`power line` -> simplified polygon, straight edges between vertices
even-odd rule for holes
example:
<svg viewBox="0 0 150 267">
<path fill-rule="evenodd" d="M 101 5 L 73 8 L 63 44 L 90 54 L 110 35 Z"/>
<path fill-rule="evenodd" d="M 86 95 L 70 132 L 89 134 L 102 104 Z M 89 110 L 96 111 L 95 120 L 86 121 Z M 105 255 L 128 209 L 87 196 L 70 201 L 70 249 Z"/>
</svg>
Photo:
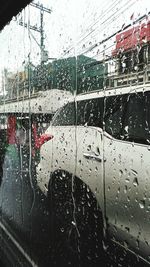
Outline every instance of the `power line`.
<svg viewBox="0 0 150 267">
<path fill-rule="evenodd" d="M 115 36 L 119 33 L 123 31 L 121 30 L 125 30 L 127 29 L 138 22 L 144 19 L 145 17 L 146 19 L 148 15 L 150 15 L 150 12 L 148 12 L 148 14 L 145 14 L 133 22 L 133 24 L 131 24 L 131 23 L 124 27 L 124 28 L 117 31 L 108 37 L 97 43 L 91 47 L 86 51 L 83 53 L 86 53 L 92 50 L 100 45 L 104 43 L 110 39 Z"/>
<path fill-rule="evenodd" d="M 97 18 L 96 22 L 95 22 L 89 26 L 87 27 L 90 28 L 91 28 L 95 25 L 101 20 L 102 20 L 103 17 L 105 17 L 106 12 L 108 16 L 108 13 L 111 9 L 111 11 L 117 6 L 120 1 L 120 0 L 118 2 L 118 0 L 114 2 L 113 4 L 116 2 L 117 2 L 112 8 L 112 5 L 110 5 L 108 9 L 105 10 L 105 12 L 103 12 L 103 14 Z M 85 39 L 90 33 L 87 33 L 89 34 L 87 35 L 77 42 L 83 41 L 81 40 Z M 93 32 L 95 30 L 94 28 Z M 80 39 L 82 37 L 81 35 Z"/>
<path fill-rule="evenodd" d="M 132 25 L 131 23 L 125 26 L 117 31 L 111 35 L 100 41 L 88 48 L 87 50 L 83 51 L 83 54 L 85 54 L 92 51 L 94 49 L 106 42 L 117 35 L 119 33 L 125 30 L 141 21 L 145 18 L 147 18 L 148 15 L 150 15 L 150 12 L 146 13 L 148 14 L 145 14 L 134 21 L 133 21 Z"/>
<path fill-rule="evenodd" d="M 107 28 L 105 27 L 109 24 L 108 23 L 106 25 L 106 22 L 110 20 L 109 25 L 110 24 L 112 20 L 112 18 L 110 21 L 111 16 L 110 18 L 110 16 L 102 22 L 101 25 L 103 25 L 103 28 L 102 27 L 98 28 L 98 27 L 95 29 L 94 29 L 91 31 L 85 36 L 83 36 L 83 38 L 78 41 L 77 44 L 79 43 L 92 34 L 97 29 L 100 31 L 102 31 L 102 29 Z M 135 1 L 127 7 L 124 3 L 123 6 L 121 6 L 119 10 L 118 10 L 114 13 L 113 14 L 113 15 L 118 13 L 121 9 L 125 7 L 125 9 L 121 11 L 119 15 L 118 14 L 118 18 L 120 14 L 121 16 L 122 12 L 123 12 L 132 6 L 136 1 Z M 64 56 L 70 52 L 68 51 L 70 51 L 75 47 L 71 47 L 69 48 L 68 48 L 66 52 L 62 55 Z M 106 13 L 105 11 L 101 17 L 99 17 L 102 21 L 102 17 L 103 18 L 105 17 L 105 13 Z M 113 8 L 111 8 L 111 10 L 112 12 L 117 4 L 116 4 L 112 7 L 112 6 L 109 6 Z M 129 0 L 128 3 L 132 2 Z M 96 24 L 95 22 L 93 25 Z M 97 23 L 99 21 L 98 19 Z M 116 1 L 113 3 L 114 4 Z M 108 15 L 108 12 L 107 13 Z"/>
<path fill-rule="evenodd" d="M 115 13 L 112 14 L 115 15 L 116 13 L 117 16 L 115 18 L 113 15 L 113 19 L 110 17 L 109 17 L 104 21 L 100 24 L 103 25 L 103 29 L 102 27 L 100 28 L 99 29 L 98 27 L 93 30 L 96 31 L 98 29 L 98 30 L 102 30 L 107 27 L 108 23 L 110 25 L 112 21 L 118 18 L 122 13 L 128 9 L 133 5 L 135 5 L 133 4 L 137 1 L 136 0 L 128 6 L 123 10 L 117 15 L 117 12 L 118 14 L 118 9 Z M 126 5 L 132 1 L 129 0 L 126 4 Z M 120 11 L 125 5 L 123 5 L 119 10 Z M 107 24 L 105 23 L 108 22 Z"/>
<path fill-rule="evenodd" d="M 121 12 L 120 14 L 117 14 L 119 15 L 114 18 L 113 19 L 113 20 L 118 18 L 122 13 L 122 12 L 126 11 L 127 9 L 133 5 L 136 1 L 135 0 L 132 4 L 127 7 L 122 11 Z M 82 53 L 88 53 L 86 52 L 91 51 L 91 48 L 88 48 L 87 50 Z M 113 34 L 113 35 L 112 34 L 110 38 L 108 37 L 110 39 L 113 37 L 114 37 L 115 34 Z M 119 32 L 125 29 L 126 28 L 121 28 L 119 31 Z M 104 24 L 104 27 L 103 28 L 107 26 L 109 24 Z M 107 39 L 107 38 L 103 40 L 109 41 Z M 109 18 L 105 21 L 105 22 L 109 20 Z M 101 42 L 99 42 L 99 45 L 101 45 Z M 127 2 L 130 3 L 130 0 Z M 110 20 L 109 25 L 111 22 Z M 127 26 L 128 28 L 128 25 Z M 103 41 L 102 42 L 103 44 Z"/>
<path fill-rule="evenodd" d="M 112 4 L 104 11 L 102 15 L 98 17 L 97 21 L 99 21 L 100 18 L 102 21 L 103 16 L 104 18 L 106 13 L 107 14 L 107 16 L 109 11 L 114 9 L 116 5 L 121 1 L 119 0 L 120 1 L 116 0 L 113 2 L 114 5 L 117 1 L 117 4 L 113 6 L 113 7 L 112 9 Z M 85 33 L 80 36 L 78 41 L 77 44 L 84 40 L 86 38 L 90 35 L 96 30 L 94 29 L 92 30 L 84 36 Z M 70 51 L 75 47 L 73 47 L 71 45 L 71 47 L 67 49 L 67 51 L 63 54 L 64 56 Z M 94 23 L 87 27 L 86 31 L 87 33 L 88 29 L 93 27 L 96 23 L 95 21 Z"/>
</svg>

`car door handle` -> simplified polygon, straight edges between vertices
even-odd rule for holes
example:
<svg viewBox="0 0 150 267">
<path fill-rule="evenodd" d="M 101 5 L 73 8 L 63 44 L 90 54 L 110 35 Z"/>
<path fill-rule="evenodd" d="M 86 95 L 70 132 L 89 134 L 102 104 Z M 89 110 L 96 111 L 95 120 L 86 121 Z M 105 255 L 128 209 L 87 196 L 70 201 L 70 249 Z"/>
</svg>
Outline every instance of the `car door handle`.
<svg viewBox="0 0 150 267">
<path fill-rule="evenodd" d="M 88 159 L 93 159 L 99 162 L 102 162 L 103 158 L 99 155 L 95 154 L 97 153 L 92 152 L 86 153 L 88 152 L 84 153 L 83 152 L 83 156 Z M 104 161 L 106 161 L 105 159 Z"/>
</svg>

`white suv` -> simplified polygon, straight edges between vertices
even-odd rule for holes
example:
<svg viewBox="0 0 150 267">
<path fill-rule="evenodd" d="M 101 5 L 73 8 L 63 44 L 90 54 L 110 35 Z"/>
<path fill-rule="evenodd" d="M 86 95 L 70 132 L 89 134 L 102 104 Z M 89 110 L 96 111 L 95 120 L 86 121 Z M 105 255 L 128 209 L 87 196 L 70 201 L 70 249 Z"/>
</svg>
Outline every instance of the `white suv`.
<svg viewBox="0 0 150 267">
<path fill-rule="evenodd" d="M 150 261 L 150 151 L 150 85 L 142 85 L 94 92 L 78 95 L 64 106 L 56 113 L 50 126 L 47 131 L 54 138 L 41 146 L 40 157 L 40 162 L 37 168 L 37 177 L 38 185 L 44 193 L 48 195 L 50 207 L 50 216 L 52 221 L 54 242 L 58 249 L 60 242 L 69 251 L 70 259 L 76 260 L 80 258 L 81 262 L 90 259 L 93 265 L 88 266 L 98 266 L 102 260 L 103 252 L 103 243 L 107 233 L 116 242 L 136 253 L 148 261 Z"/>
</svg>

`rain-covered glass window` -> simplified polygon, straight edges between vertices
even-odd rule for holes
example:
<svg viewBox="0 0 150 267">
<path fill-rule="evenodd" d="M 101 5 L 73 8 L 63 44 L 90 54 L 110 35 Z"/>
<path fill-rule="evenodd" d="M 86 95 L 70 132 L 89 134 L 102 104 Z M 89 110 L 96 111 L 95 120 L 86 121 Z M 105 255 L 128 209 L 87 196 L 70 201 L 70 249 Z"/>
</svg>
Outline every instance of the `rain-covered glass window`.
<svg viewBox="0 0 150 267">
<path fill-rule="evenodd" d="M 0 33 L 0 267 L 28 267 L 32 266 L 43 267 L 86 267 L 141 267 L 150 266 L 150 103 L 150 0 L 132 0 L 128 1 L 118 0 L 79 0 L 42 0 L 33 1 L 10 21 Z"/>
</svg>

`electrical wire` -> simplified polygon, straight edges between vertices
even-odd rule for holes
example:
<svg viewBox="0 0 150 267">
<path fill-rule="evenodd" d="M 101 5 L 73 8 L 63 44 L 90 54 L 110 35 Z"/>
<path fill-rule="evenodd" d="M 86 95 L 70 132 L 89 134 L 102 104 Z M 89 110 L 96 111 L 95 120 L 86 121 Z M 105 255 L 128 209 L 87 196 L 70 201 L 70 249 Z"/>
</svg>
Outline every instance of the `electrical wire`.
<svg viewBox="0 0 150 267">
<path fill-rule="evenodd" d="M 100 24 L 104 26 L 103 27 L 99 27 L 99 28 L 100 29 L 96 28 L 100 31 L 104 30 L 106 27 L 107 26 L 111 24 L 115 19 L 119 18 L 119 16 L 121 16 L 123 12 L 124 12 L 136 3 L 136 0 L 135 1 L 131 3 L 131 1 L 130 0 L 126 3 L 130 3 L 129 4 L 128 6 L 124 5 L 119 9 L 119 11 L 124 7 L 126 8 L 123 10 L 117 15 L 118 11 L 118 9 L 115 13 L 117 16 L 110 19 L 110 17 L 108 17 L 105 21 Z M 117 33 L 121 31 L 123 29 L 121 29 L 119 30 L 110 36 L 110 38 L 108 37 L 99 42 L 98 42 L 90 47 L 89 49 L 88 47 L 88 50 L 82 52 L 85 53 L 86 53 L 90 51 L 95 47 L 99 44 L 97 43 L 101 44 L 107 41 Z M 65 53 L 63 53 L 62 57 L 63 57 L 68 54 L 69 54 L 69 53 L 73 48 L 74 50 L 74 47 L 70 47 L 70 49 L 69 47 Z M 97 29 L 95 29 L 89 33 L 85 36 L 82 40 L 88 36 L 89 36 Z M 125 27 L 124 28 L 124 29 L 132 25 L 130 24 Z M 78 41 L 77 44 L 80 42 L 82 41 Z M 92 38 L 94 38 L 93 35 Z M 88 42 L 87 40 L 86 43 Z M 107 21 L 107 25 L 106 23 Z"/>
</svg>

